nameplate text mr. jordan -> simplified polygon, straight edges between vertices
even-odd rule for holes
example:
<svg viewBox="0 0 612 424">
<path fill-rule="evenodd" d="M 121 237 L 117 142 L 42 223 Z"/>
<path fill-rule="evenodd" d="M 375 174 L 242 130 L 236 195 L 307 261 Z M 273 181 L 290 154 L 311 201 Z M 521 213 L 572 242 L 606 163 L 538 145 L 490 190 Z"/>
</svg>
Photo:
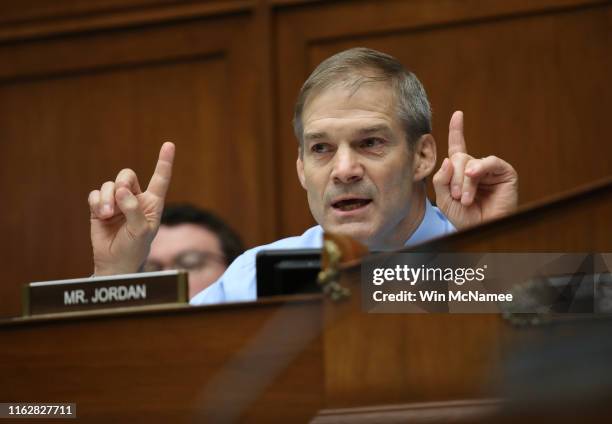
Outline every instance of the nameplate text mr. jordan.
<svg viewBox="0 0 612 424">
<path fill-rule="evenodd" d="M 120 307 L 183 303 L 187 303 L 187 273 L 178 271 L 162 271 L 158 272 L 130 274 L 111 276 L 29 283 L 24 288 L 24 315 L 34 315 L 103 309 Z"/>
</svg>

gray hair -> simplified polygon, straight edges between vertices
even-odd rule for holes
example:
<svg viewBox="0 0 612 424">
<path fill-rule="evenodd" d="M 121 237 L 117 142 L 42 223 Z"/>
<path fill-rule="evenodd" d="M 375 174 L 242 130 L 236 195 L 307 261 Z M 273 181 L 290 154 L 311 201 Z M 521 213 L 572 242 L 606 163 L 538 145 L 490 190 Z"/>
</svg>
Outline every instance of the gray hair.
<svg viewBox="0 0 612 424">
<path fill-rule="evenodd" d="M 390 84 L 397 102 L 397 113 L 410 145 L 416 142 L 422 135 L 431 133 L 431 110 L 424 87 L 415 75 L 403 67 L 399 61 L 390 55 L 371 49 L 359 47 L 343 51 L 323 61 L 312 73 L 302 87 L 295 105 L 293 124 L 295 134 L 302 147 L 303 141 L 303 128 L 302 115 L 305 104 L 311 96 L 325 89 L 338 84 L 345 85 L 356 92 L 363 83 L 386 82 Z"/>
</svg>

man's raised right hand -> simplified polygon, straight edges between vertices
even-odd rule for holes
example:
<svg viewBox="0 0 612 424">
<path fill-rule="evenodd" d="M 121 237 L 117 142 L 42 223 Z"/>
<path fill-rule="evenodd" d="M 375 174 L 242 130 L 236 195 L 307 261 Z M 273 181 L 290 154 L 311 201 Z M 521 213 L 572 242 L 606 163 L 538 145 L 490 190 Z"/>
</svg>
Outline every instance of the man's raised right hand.
<svg viewBox="0 0 612 424">
<path fill-rule="evenodd" d="M 100 189 L 91 192 L 88 199 L 90 208 L 91 236 L 94 264 L 94 275 L 98 276 L 137 272 L 148 255 L 151 243 L 157 233 L 168 187 L 170 182 L 175 151 L 174 143 L 167 142 L 162 145 L 157 164 L 146 191 L 142 192 L 135 172 L 129 168 L 121 170 L 114 181 L 109 181 L 103 184 Z"/>
</svg>

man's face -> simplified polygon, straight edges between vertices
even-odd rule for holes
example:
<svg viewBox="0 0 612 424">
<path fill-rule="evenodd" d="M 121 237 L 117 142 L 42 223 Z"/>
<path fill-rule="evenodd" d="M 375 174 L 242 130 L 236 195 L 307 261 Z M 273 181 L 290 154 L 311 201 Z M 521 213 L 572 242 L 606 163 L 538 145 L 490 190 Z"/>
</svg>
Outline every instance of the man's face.
<svg viewBox="0 0 612 424">
<path fill-rule="evenodd" d="M 218 237 L 214 233 L 201 226 L 187 223 L 171 226 L 161 225 L 156 236 L 151 245 L 150 253 L 145 264 L 145 271 L 168 269 L 183 269 L 189 271 L 189 297 L 192 297 L 214 282 L 222 275 L 226 268 L 225 260 Z"/>
<path fill-rule="evenodd" d="M 396 112 L 396 103 L 391 90 L 386 83 L 364 83 L 356 92 L 340 85 L 334 86 L 312 96 L 305 105 L 302 116 L 304 135 L 303 151 L 297 161 L 298 176 L 307 193 L 310 209 L 316 221 L 327 231 L 347 234 L 365 243 L 372 248 L 385 248 L 403 244 L 414 229 L 409 216 L 413 186 L 412 156 Z"/>
</svg>

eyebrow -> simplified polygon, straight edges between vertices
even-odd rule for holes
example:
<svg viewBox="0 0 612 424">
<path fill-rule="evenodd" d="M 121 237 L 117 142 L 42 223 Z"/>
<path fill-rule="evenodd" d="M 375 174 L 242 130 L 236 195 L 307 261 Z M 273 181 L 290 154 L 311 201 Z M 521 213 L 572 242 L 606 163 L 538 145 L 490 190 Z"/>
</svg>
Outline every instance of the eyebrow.
<svg viewBox="0 0 612 424">
<path fill-rule="evenodd" d="M 358 130 L 358 134 L 361 136 L 365 135 L 369 135 L 377 133 L 381 133 L 388 134 L 390 133 L 390 129 L 388 125 L 384 124 L 379 124 L 381 125 L 376 125 L 369 127 L 363 128 Z"/>
<path fill-rule="evenodd" d="M 304 134 L 304 140 L 308 141 L 313 140 L 319 140 L 327 138 L 327 133 L 323 132 L 310 132 Z"/>
<path fill-rule="evenodd" d="M 369 127 L 362 128 L 357 131 L 358 136 L 365 136 L 378 133 L 383 133 L 386 135 L 390 135 L 390 129 L 388 125 L 384 124 L 380 124 Z M 309 132 L 304 134 L 304 141 L 312 141 L 326 139 L 328 136 L 326 132 Z"/>
</svg>

